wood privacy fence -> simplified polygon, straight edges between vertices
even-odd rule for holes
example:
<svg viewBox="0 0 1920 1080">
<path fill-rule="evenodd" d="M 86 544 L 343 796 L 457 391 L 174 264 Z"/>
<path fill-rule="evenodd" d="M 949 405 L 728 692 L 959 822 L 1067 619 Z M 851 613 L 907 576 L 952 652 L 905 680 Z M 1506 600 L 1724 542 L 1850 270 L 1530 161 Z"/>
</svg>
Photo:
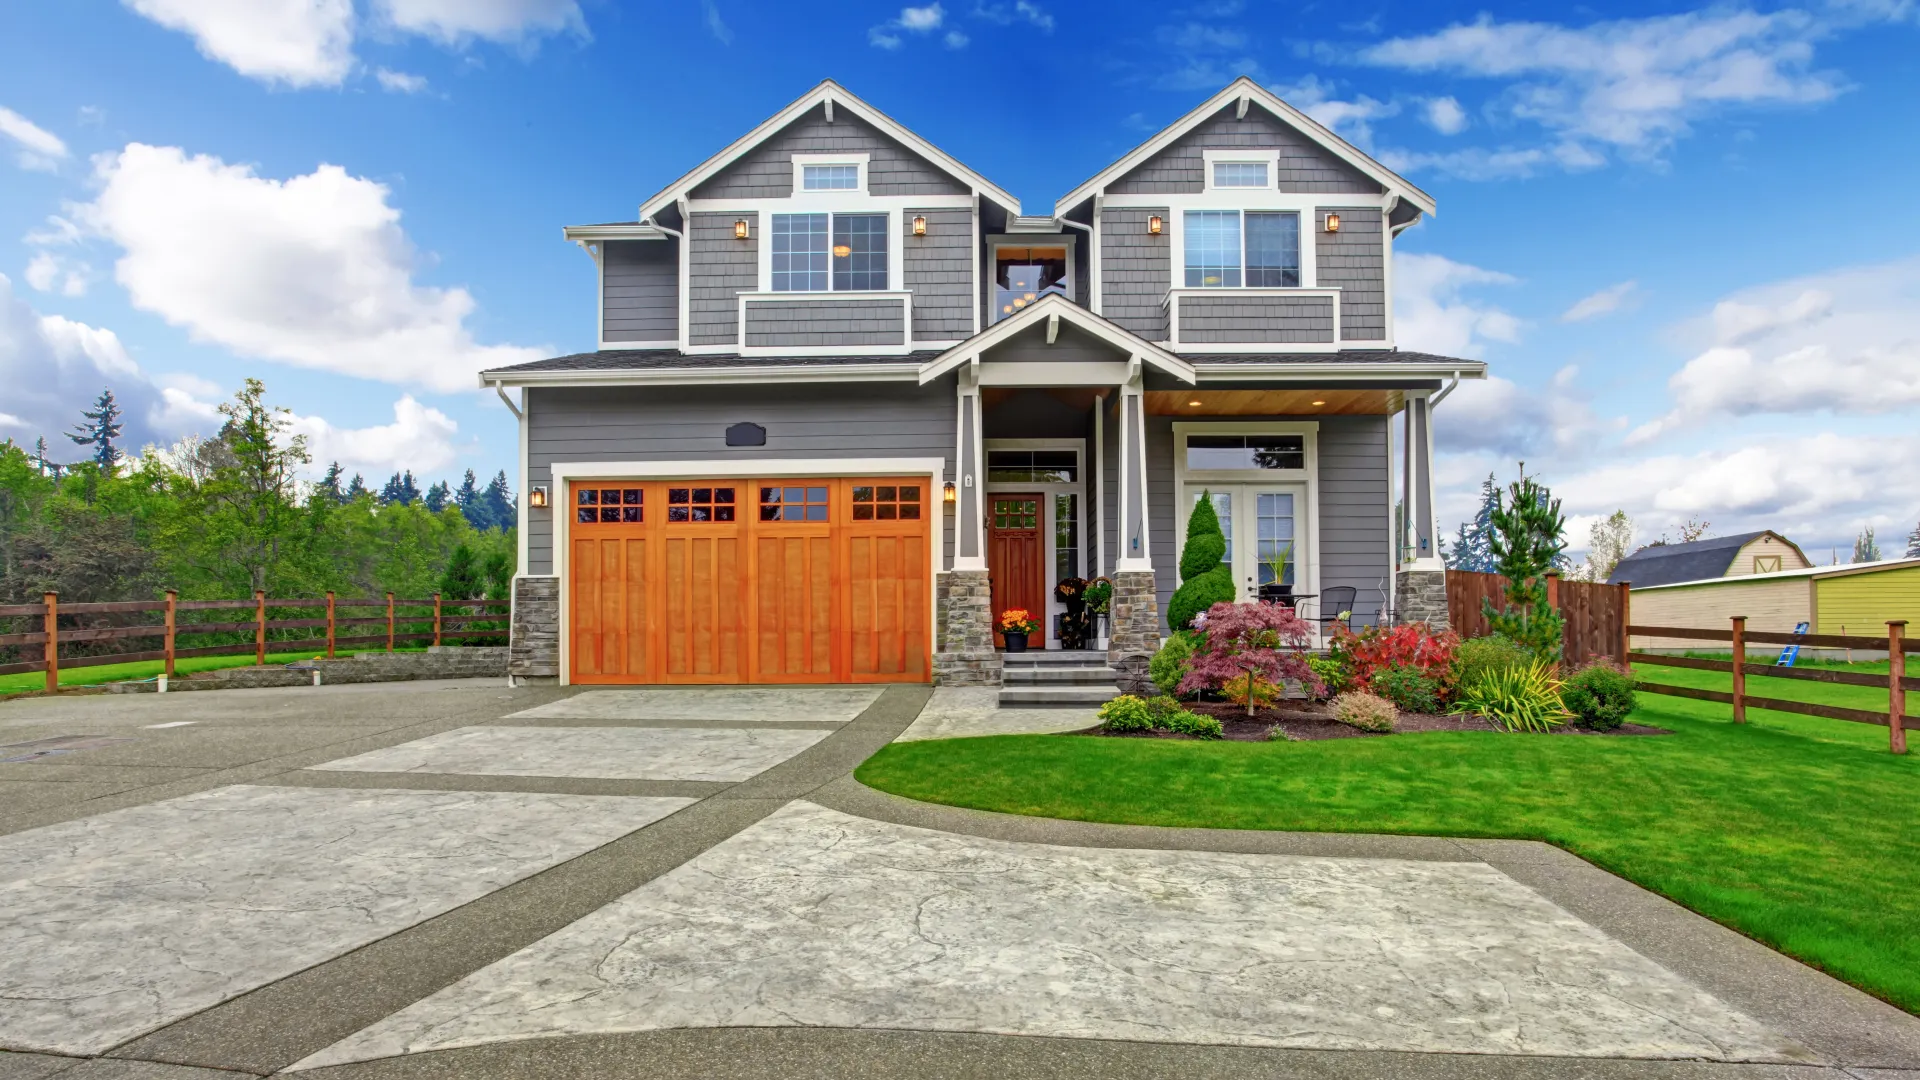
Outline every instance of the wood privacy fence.
<svg viewBox="0 0 1920 1080">
<path fill-rule="evenodd" d="M 38 650 L 40 659 L 0 664 L 0 675 L 44 670 L 48 692 L 57 692 L 59 669 L 161 659 L 170 678 L 177 658 L 255 653 L 255 663 L 263 665 L 270 645 L 276 651 L 322 649 L 330 660 L 337 646 L 382 645 L 391 652 L 397 642 L 429 642 L 437 647 L 447 640 L 506 636 L 507 600 L 396 599 L 390 592 L 382 599 L 343 599 L 330 592 L 319 598 L 271 599 L 257 591 L 252 599 L 182 601 L 170 590 L 164 600 L 60 604 L 56 593 L 46 593 L 41 604 L 0 605 L 0 619 L 39 625 L 28 632 L 0 633 L 0 648 Z M 180 638 L 223 638 L 219 643 L 179 648 Z M 61 646 L 86 646 L 88 655 L 60 656 Z M 101 643 L 124 643 L 125 649 L 101 651 Z"/>
<path fill-rule="evenodd" d="M 1638 664 L 1727 672 L 1732 676 L 1732 693 L 1641 681 L 1636 684 L 1641 691 L 1732 705 L 1734 724 L 1745 723 L 1747 706 L 1888 727 L 1890 752 L 1897 754 L 1907 753 L 1905 726 L 1918 718 L 1905 713 L 1905 691 L 1920 688 L 1920 679 L 1905 676 L 1905 654 L 1920 651 L 1920 644 L 1905 637 L 1905 620 L 1888 622 L 1886 637 L 1746 631 L 1744 617 L 1731 617 L 1729 629 L 1631 626 L 1626 629 L 1632 636 L 1655 636 L 1729 643 L 1733 659 L 1725 661 L 1650 653 L 1629 652 L 1628 661 Z M 1775 645 L 1798 644 L 1819 647 L 1888 651 L 1888 675 L 1833 670 L 1792 668 L 1746 662 L 1747 642 Z M 1751 675 L 1888 689 L 1889 703 L 1886 712 L 1822 705 L 1746 694 L 1745 679 Z"/>
<path fill-rule="evenodd" d="M 1565 580 L 1551 573 L 1547 580 L 1549 605 L 1566 620 L 1562 659 L 1572 665 L 1602 656 L 1624 665 L 1628 654 L 1627 625 L 1629 614 L 1628 586 Z M 1483 637 L 1491 632 L 1481 601 L 1489 599 L 1498 612 L 1508 608 L 1505 592 L 1509 580 L 1498 574 L 1448 570 L 1445 577 L 1450 626 L 1461 638 Z"/>
</svg>

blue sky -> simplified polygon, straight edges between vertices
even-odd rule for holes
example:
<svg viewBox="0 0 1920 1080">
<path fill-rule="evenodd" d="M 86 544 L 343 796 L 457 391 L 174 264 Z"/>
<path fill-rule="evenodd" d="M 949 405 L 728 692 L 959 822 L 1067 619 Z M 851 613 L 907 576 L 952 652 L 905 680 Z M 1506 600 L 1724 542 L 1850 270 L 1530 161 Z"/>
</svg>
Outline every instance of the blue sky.
<svg viewBox="0 0 1920 1080">
<path fill-rule="evenodd" d="M 299 416 L 318 453 L 377 479 L 402 466 L 431 479 L 509 467 L 514 429 L 498 400 L 468 388 L 478 367 L 593 347 L 592 262 L 558 235 L 563 224 L 630 219 L 641 199 L 828 75 L 1018 195 L 1032 213 L 1239 74 L 1251 74 L 1435 194 L 1441 213 L 1400 238 L 1396 269 L 1400 344 L 1490 361 L 1497 379 L 1464 387 L 1439 408 L 1444 529 L 1469 510 L 1476 478 L 1524 459 L 1566 499 L 1577 549 L 1592 518 L 1624 507 L 1647 540 L 1696 517 L 1720 532 L 1772 526 L 1823 554 L 1872 525 L 1891 555 L 1920 518 L 1914 418 L 1920 401 L 1920 217 L 1903 188 L 1920 161 L 1910 108 L 1920 97 L 1920 5 L 1910 0 L 1836 0 L 1792 6 L 1634 4 L 1591 7 L 1207 3 L 1192 6 L 956 0 L 923 6 L 708 3 L 639 6 L 584 0 L 74 0 L 10 7 L 0 22 L 0 437 L 54 436 L 105 383 L 131 404 L 140 442 L 212 430 L 211 405 L 252 374 Z"/>
</svg>

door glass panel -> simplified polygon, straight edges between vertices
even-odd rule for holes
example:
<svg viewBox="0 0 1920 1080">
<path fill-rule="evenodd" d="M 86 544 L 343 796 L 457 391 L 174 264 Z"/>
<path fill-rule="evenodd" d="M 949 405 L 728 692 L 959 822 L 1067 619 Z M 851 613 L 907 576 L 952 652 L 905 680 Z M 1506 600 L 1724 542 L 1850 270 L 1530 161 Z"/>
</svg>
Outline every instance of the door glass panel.
<svg viewBox="0 0 1920 1080">
<path fill-rule="evenodd" d="M 987 454 L 988 480 L 994 482 L 1037 483 L 1073 483 L 1077 480 L 1078 452 L 1070 450 L 989 450 Z"/>
<path fill-rule="evenodd" d="M 1079 532 L 1077 516 L 1077 496 L 1073 494 L 1056 494 L 1054 498 L 1055 517 L 1054 522 L 1055 540 L 1056 580 L 1079 577 Z"/>
<path fill-rule="evenodd" d="M 1268 492 L 1257 494 L 1256 520 L 1258 535 L 1258 583 L 1263 584 L 1281 583 L 1289 585 L 1296 584 L 1297 553 L 1295 549 L 1294 512 L 1294 498 L 1293 494 Z M 1282 573 L 1276 577 L 1274 566 L 1282 563 Z"/>
</svg>

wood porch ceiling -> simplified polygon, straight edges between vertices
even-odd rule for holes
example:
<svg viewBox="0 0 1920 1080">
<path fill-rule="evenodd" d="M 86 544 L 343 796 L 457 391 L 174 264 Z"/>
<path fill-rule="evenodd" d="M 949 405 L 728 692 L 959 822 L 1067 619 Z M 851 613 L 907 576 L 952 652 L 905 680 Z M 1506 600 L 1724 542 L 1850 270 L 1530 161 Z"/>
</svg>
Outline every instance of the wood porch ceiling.
<svg viewBox="0 0 1920 1080">
<path fill-rule="evenodd" d="M 1148 390 L 1144 396 L 1149 415 L 1183 416 L 1243 416 L 1388 415 L 1404 407 L 1404 392 L 1396 389 L 1328 390 L 1294 389 L 1223 390 L 1196 389 L 1192 390 Z"/>
</svg>

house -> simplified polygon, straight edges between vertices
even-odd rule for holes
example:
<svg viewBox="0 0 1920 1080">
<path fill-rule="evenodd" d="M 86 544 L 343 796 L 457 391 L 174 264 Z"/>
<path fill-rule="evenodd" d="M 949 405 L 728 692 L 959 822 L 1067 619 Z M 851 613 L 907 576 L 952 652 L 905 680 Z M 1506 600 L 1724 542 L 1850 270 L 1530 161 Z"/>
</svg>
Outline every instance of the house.
<svg viewBox="0 0 1920 1080">
<path fill-rule="evenodd" d="M 1628 583 L 1633 589 L 1719 577 L 1769 573 L 1809 568 L 1813 565 L 1796 544 L 1770 529 L 1676 544 L 1657 544 L 1644 547 L 1620 560 L 1607 580 L 1609 584 Z"/>
<path fill-rule="evenodd" d="M 1039 212 L 831 80 L 824 82 L 639 204 L 634 220 L 564 228 L 598 268 L 598 349 L 481 373 L 518 414 L 525 524 L 514 596 L 513 672 L 577 683 L 887 681 L 998 684 L 1002 670 L 993 616 L 1008 607 L 1057 615 L 1052 586 L 1065 577 L 1112 579 L 1111 661 L 1136 674 L 1159 643 L 1188 510 L 1205 491 L 1219 503 L 1235 578 L 1248 596 L 1279 569 L 1310 615 L 1321 593 L 1346 599 L 1357 619 L 1447 619 L 1431 491 L 1431 410 L 1459 380 L 1485 377 L 1482 363 L 1395 348 L 1391 243 L 1435 208 L 1430 196 L 1250 80 L 1239 79 Z"/>
<path fill-rule="evenodd" d="M 1631 622 L 1644 626 L 1727 629 L 1732 616 L 1744 616 L 1748 630 L 1791 633 L 1799 623 L 1809 623 L 1809 633 L 1874 637 L 1885 634 L 1889 620 L 1904 620 L 1920 628 L 1920 558 L 1904 558 L 1865 563 L 1755 572 L 1630 588 Z M 1696 639 L 1633 637 L 1633 647 L 1640 650 L 1681 651 L 1715 648 Z M 1804 655 L 1839 651 L 1805 649 Z"/>
</svg>

